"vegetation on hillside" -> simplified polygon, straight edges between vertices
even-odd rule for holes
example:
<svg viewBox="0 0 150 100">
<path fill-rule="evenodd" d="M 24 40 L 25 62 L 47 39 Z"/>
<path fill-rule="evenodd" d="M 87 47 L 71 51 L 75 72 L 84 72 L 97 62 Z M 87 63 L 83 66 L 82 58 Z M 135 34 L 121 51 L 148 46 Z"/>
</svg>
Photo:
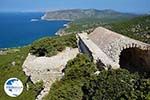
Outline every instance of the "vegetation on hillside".
<svg viewBox="0 0 150 100">
<path fill-rule="evenodd" d="M 79 54 L 76 58 L 68 62 L 67 66 L 64 70 L 65 75 L 64 76 L 60 81 L 57 81 L 53 84 L 49 93 L 45 98 L 45 100 L 150 100 L 150 76 L 146 74 L 147 75 L 136 73 L 131 73 L 128 71 L 124 69 L 112 70 L 107 70 L 109 71 L 104 70 L 100 71 L 99 75 L 96 74 L 96 65 L 90 60 L 88 56 L 81 54 Z"/>
<path fill-rule="evenodd" d="M 60 81 L 57 81 L 53 84 L 49 93 L 44 99 L 47 100 L 150 100 L 150 74 L 146 73 L 132 73 L 124 69 L 112 70 L 107 70 L 101 70 L 98 76 L 95 72 L 97 71 L 96 65 L 92 62 L 88 56 L 83 54 L 79 54 L 75 59 L 71 60 L 67 63 L 66 68 L 62 71 L 65 73 L 63 77 Z M 6 52 L 6 54 L 0 55 L 0 74 L 1 78 L 0 85 L 0 99 L 5 100 L 12 100 L 16 99 L 21 100 L 34 100 L 38 94 L 43 88 L 41 82 L 34 84 L 30 81 L 27 82 L 28 78 L 22 70 L 22 65 L 28 53 L 29 52 L 37 56 L 45 56 L 49 57 L 54 55 L 62 51 L 67 47 L 71 47 L 73 48 L 77 47 L 76 38 L 75 34 L 70 34 L 60 37 L 59 36 L 53 37 L 49 37 L 38 40 L 33 43 L 30 47 L 26 47 L 15 49 L 16 50 L 11 49 Z M 77 20 L 69 25 L 71 26 L 65 30 L 66 32 L 77 33 L 75 32 L 85 31 L 90 32 L 95 28 L 99 26 L 103 26 L 117 32 L 142 41 L 150 44 L 149 34 L 150 36 L 150 16 L 141 16 L 143 17 L 138 17 L 134 19 L 121 22 L 114 23 L 112 19 L 106 21 L 102 21 L 96 18 L 94 19 L 83 19 Z M 12 77 L 17 77 L 23 82 L 24 86 L 24 90 L 22 94 L 16 98 L 12 98 L 6 95 L 3 88 L 4 83 L 7 79 Z M 25 87 L 28 82 L 29 88 Z"/>
<path fill-rule="evenodd" d="M 129 18 L 123 18 L 121 17 L 116 19 L 109 17 L 111 18 L 102 18 L 104 19 L 96 18 L 84 18 L 76 20 L 70 23 L 68 28 L 66 28 L 63 30 L 67 33 L 77 33 L 83 31 L 90 33 L 91 32 L 97 27 L 106 25 L 111 23 L 120 22 L 121 21 L 131 19 Z"/>
<path fill-rule="evenodd" d="M 143 16 L 137 17 L 133 19 L 125 21 L 124 21 L 117 23 L 110 24 L 105 26 L 107 28 L 114 31 L 127 36 L 138 40 L 142 41 L 146 43 L 150 43 L 150 15 L 148 16 Z"/>
<path fill-rule="evenodd" d="M 42 81 L 35 84 L 33 84 L 31 80 L 25 75 L 22 69 L 22 65 L 29 52 L 38 56 L 51 56 L 60 52 L 66 48 L 64 47 L 70 47 L 74 48 L 77 47 L 75 34 L 69 34 L 71 35 L 67 35 L 60 37 L 59 36 L 53 37 L 49 37 L 41 39 L 36 41 L 30 46 L 20 48 L 12 49 L 8 49 L 3 53 L 0 56 L 0 76 L 2 76 L 4 77 L 1 77 L 0 86 L 0 99 L 5 100 L 12 100 L 16 99 L 21 100 L 27 100 L 25 99 L 31 100 L 35 100 L 36 97 L 40 92 L 43 88 L 43 83 Z M 12 78 L 12 77 L 16 77 L 20 79 L 23 83 L 24 86 L 24 90 L 22 94 L 16 98 L 12 98 L 6 95 L 3 88 L 4 84 L 7 79 Z M 28 87 L 27 85 L 28 83 Z"/>
<path fill-rule="evenodd" d="M 70 10 L 65 10 L 51 11 L 46 13 L 43 17 L 43 19 L 50 20 L 56 20 L 54 19 L 59 20 L 57 19 L 62 20 L 69 20 L 73 22 L 70 22 L 69 27 L 62 30 L 61 29 L 61 33 L 75 33 L 83 31 L 87 31 L 89 33 L 97 27 L 100 26 L 107 24 L 124 20 L 133 18 L 139 15 L 129 13 L 125 13 L 119 12 L 109 9 L 102 10 L 92 9 L 68 9 Z"/>
<path fill-rule="evenodd" d="M 150 15 L 145 15 L 147 16 L 141 16 L 133 18 L 121 18 L 115 19 L 115 20 L 110 18 L 109 20 L 108 18 L 102 19 L 93 18 L 81 19 L 75 20 L 75 21 L 70 23 L 68 28 L 67 28 L 63 30 L 67 33 L 77 33 L 83 31 L 88 32 L 86 33 L 91 33 L 94 29 L 100 26 L 102 26 L 106 28 L 119 33 L 132 38 L 138 40 L 139 40 L 146 43 L 150 43 Z"/>
<path fill-rule="evenodd" d="M 120 69 L 116 70 L 112 70 L 104 71 L 106 70 L 101 71 L 99 75 L 91 77 L 91 79 L 87 81 L 82 88 L 84 93 L 83 98 L 85 100 L 150 100 L 150 78 L 147 78 L 148 75 L 143 77 L 143 74 L 140 75 L 139 73 L 131 73 L 128 71 L 124 69 Z"/>
<path fill-rule="evenodd" d="M 90 9 L 68 9 L 70 10 L 65 10 L 51 11 L 46 13 L 45 16 L 42 17 L 47 20 L 52 20 L 50 19 L 55 20 L 53 19 L 59 20 L 57 19 L 62 20 L 70 20 L 72 21 L 80 19 L 93 18 L 97 18 L 102 20 L 106 18 L 109 19 L 115 19 L 113 20 L 120 18 L 131 18 L 137 15 L 133 14 L 127 13 L 123 13 L 119 12 L 109 9 L 104 10 Z"/>
<path fill-rule="evenodd" d="M 55 55 L 59 52 L 63 51 L 65 48 L 66 47 L 70 47 L 75 48 L 77 47 L 76 38 L 75 34 L 68 34 L 70 35 L 60 36 L 62 37 L 58 36 L 52 37 L 47 37 L 36 41 L 32 44 L 30 49 L 30 53 L 37 56 L 47 56 L 49 57 Z"/>
<path fill-rule="evenodd" d="M 22 69 L 22 65 L 28 53 L 29 49 L 29 47 L 25 47 L 21 48 L 18 48 L 14 50 L 15 49 L 9 49 L 7 53 L 8 54 L 0 55 L 0 100 L 35 100 L 36 97 L 41 90 L 42 90 L 43 86 L 42 82 L 38 82 L 37 84 L 34 84 L 30 81 L 27 82 L 28 77 L 25 75 Z M 19 79 L 23 82 L 24 88 L 24 89 L 21 95 L 15 98 L 9 97 L 4 91 L 4 84 L 7 79 L 11 78 L 14 77 L 15 77 Z M 27 89 L 26 84 L 30 85 L 29 86 L 29 89 Z"/>
<path fill-rule="evenodd" d="M 45 98 L 45 100 L 82 100 L 83 92 L 81 87 L 82 87 L 87 80 L 89 80 L 89 79 L 96 70 L 95 64 L 85 55 L 83 55 L 79 54 L 75 59 L 71 60 L 67 63 L 66 68 L 64 70 L 65 75 L 60 81 L 56 81 L 52 86 L 50 92 Z"/>
</svg>

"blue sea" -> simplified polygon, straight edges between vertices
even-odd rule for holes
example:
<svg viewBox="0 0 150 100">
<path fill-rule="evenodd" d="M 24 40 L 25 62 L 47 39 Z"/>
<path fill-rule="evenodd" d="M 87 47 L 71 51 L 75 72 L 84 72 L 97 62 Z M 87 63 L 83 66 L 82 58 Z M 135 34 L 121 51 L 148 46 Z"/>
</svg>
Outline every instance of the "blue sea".
<svg viewBox="0 0 150 100">
<path fill-rule="evenodd" d="M 41 20 L 41 16 L 45 15 L 43 14 L 45 13 L 0 13 L 0 48 L 9 48 L 13 47 L 24 46 L 30 44 L 34 41 L 40 38 L 48 36 L 54 36 L 55 34 L 59 29 L 64 27 L 65 26 L 63 25 L 68 23 L 68 21 L 49 21 Z"/>
</svg>

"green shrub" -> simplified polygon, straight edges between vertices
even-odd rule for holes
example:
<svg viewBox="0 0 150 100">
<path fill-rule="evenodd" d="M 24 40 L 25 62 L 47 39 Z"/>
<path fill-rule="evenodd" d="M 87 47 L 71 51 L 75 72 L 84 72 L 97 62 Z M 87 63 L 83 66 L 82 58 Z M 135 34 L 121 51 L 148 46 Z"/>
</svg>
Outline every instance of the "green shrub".
<svg viewBox="0 0 150 100">
<path fill-rule="evenodd" d="M 69 47 L 76 48 L 77 46 L 76 42 L 76 38 L 75 34 L 71 34 L 63 36 L 59 37 L 61 36 L 51 37 L 44 38 L 34 42 L 31 47 L 30 49 L 30 53 L 37 56 L 47 56 L 49 57 L 55 55 L 59 52 L 63 51 L 65 48 L 65 47 Z"/>
<path fill-rule="evenodd" d="M 29 51 L 29 47 L 24 47 L 22 48 L 17 48 L 17 51 L 15 51 L 12 49 L 10 49 L 8 53 L 5 55 L 0 55 L 0 100 L 35 100 L 35 99 L 42 87 L 42 82 L 36 84 L 30 83 L 29 84 L 29 88 L 31 89 L 27 90 L 26 83 L 26 82 L 28 78 L 24 73 L 22 67 L 22 65 L 27 56 Z M 4 88 L 4 84 L 7 79 L 11 78 L 14 77 L 15 77 L 19 79 L 23 82 L 24 87 L 23 91 L 21 95 L 15 98 L 10 97 L 5 93 Z M 12 62 L 15 62 L 15 65 L 12 65 Z"/>
<path fill-rule="evenodd" d="M 65 71 L 64 69 L 65 74 L 63 78 L 59 81 L 56 81 L 52 86 L 49 93 L 45 98 L 45 100 L 82 100 L 83 93 L 82 88 L 83 85 L 90 76 L 96 71 L 96 67 L 94 63 L 93 65 L 93 62 L 89 59 L 87 55 L 84 55 L 80 54 L 74 59 L 69 61 L 67 65 Z"/>
<path fill-rule="evenodd" d="M 37 82 L 36 84 L 34 84 L 31 82 L 26 83 L 29 85 L 29 89 L 30 91 L 34 91 L 35 95 L 36 93 L 35 97 L 35 99 L 44 88 L 43 87 L 43 81 L 41 81 Z"/>
<path fill-rule="evenodd" d="M 90 77 L 96 70 L 96 66 L 87 55 L 84 55 L 80 54 L 74 59 L 69 61 L 66 66 L 65 71 L 64 69 L 65 74 L 64 78 L 68 80 L 81 79 L 85 79 Z"/>
<path fill-rule="evenodd" d="M 130 37 L 131 38 L 135 38 L 133 39 L 139 40 L 146 43 L 150 43 L 150 15 L 146 16 L 142 16 L 135 18 L 134 18 L 130 20 L 119 22 L 111 24 L 106 25 L 105 27 L 107 27 L 111 30 L 115 31 L 126 36 Z"/>
<path fill-rule="evenodd" d="M 82 54 L 78 54 L 77 57 L 67 63 L 66 67 L 64 70 L 65 75 L 64 76 L 60 81 L 57 81 L 53 84 L 49 93 L 45 98 L 45 100 L 149 100 L 150 98 L 150 83 L 149 74 L 137 73 L 131 73 L 127 70 L 124 69 L 110 70 L 107 71 L 105 70 L 100 71 L 99 75 L 94 74 L 96 70 L 96 65 L 90 60 L 88 56 Z"/>
<path fill-rule="evenodd" d="M 44 100 L 82 100 L 82 97 L 83 93 L 81 89 L 82 83 L 79 81 L 75 80 L 71 81 L 73 80 L 66 80 L 64 81 L 60 80 L 62 81 L 57 81 L 53 84 L 49 93 L 48 96 L 45 97 Z"/>
<path fill-rule="evenodd" d="M 150 91 L 150 79 L 142 79 L 139 75 L 138 73 L 130 73 L 129 71 L 122 69 L 118 69 L 120 70 L 113 70 L 105 71 L 101 71 L 99 75 L 97 76 L 93 76 L 88 82 L 84 84 L 83 88 L 84 96 L 83 98 L 86 100 L 148 100 Z"/>
</svg>

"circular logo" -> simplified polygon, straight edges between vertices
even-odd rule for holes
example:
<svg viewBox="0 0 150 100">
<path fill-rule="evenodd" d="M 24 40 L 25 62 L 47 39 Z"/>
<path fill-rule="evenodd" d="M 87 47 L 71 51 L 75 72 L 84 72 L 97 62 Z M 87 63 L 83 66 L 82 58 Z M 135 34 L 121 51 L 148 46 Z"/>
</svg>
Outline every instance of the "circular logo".
<svg viewBox="0 0 150 100">
<path fill-rule="evenodd" d="M 7 80 L 4 85 L 4 89 L 7 95 L 8 95 L 12 97 L 16 97 L 20 95 L 22 93 L 23 89 L 23 85 L 21 81 L 19 79 L 15 78 L 11 78 Z"/>
</svg>

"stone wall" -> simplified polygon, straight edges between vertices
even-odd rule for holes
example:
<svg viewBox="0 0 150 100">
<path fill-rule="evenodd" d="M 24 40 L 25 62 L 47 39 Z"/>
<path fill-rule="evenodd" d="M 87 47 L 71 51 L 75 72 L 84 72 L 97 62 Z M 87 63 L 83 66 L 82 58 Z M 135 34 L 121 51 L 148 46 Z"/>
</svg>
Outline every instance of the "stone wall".
<svg viewBox="0 0 150 100">
<path fill-rule="evenodd" d="M 90 39 L 104 52 L 114 61 L 118 63 L 119 63 L 119 56 L 122 50 L 128 48 L 134 48 L 136 47 L 143 50 L 148 50 L 146 51 L 150 50 L 150 45 L 139 41 L 135 40 L 119 34 L 106 29 L 101 27 L 99 27 L 95 29 L 96 30 L 92 32 L 89 36 Z"/>
<path fill-rule="evenodd" d="M 37 97 L 36 100 L 42 100 L 43 97 L 48 94 L 51 86 L 55 81 L 61 79 L 63 75 L 63 74 L 62 70 L 64 69 L 66 65 L 69 60 L 74 59 L 79 52 L 77 48 L 71 48 L 67 47 L 65 50 L 59 53 L 58 54 L 51 57 L 37 57 L 33 55 L 29 54 L 24 62 L 23 67 L 22 65 L 23 69 L 23 70 L 27 76 L 30 76 L 32 82 L 35 83 L 41 81 L 43 81 L 44 88 L 41 92 Z"/>
<path fill-rule="evenodd" d="M 105 54 L 93 41 L 91 41 L 86 33 L 79 33 L 78 35 L 79 43 L 78 41 L 79 45 L 80 51 L 89 55 L 90 57 L 91 55 L 94 62 L 99 64 L 101 66 L 99 67 L 104 67 L 106 69 L 109 67 L 113 67 L 114 69 L 119 68 L 119 64 L 116 63 Z"/>
<path fill-rule="evenodd" d="M 93 60 L 94 59 L 92 55 L 92 53 L 82 39 L 78 34 L 79 38 L 78 36 L 78 47 L 79 51 L 83 53 L 88 54 L 89 57 Z"/>
<path fill-rule="evenodd" d="M 102 52 L 105 54 L 105 55 L 105 57 L 110 59 L 111 61 L 111 62 L 119 64 L 120 62 L 120 56 L 122 51 L 127 49 L 130 48 L 137 48 L 141 50 L 142 54 L 140 52 L 139 54 L 142 59 L 144 59 L 144 60 L 147 64 L 147 66 L 150 66 L 150 52 L 149 54 L 150 50 L 150 44 L 147 44 L 130 38 L 119 34 L 111 31 L 102 27 L 99 27 L 97 28 L 91 33 L 87 36 L 83 35 L 82 36 L 80 35 L 82 42 L 84 39 L 84 44 L 90 49 L 91 47 L 93 50 L 93 46 L 91 46 L 91 43 L 85 42 L 85 41 L 89 40 L 87 41 L 92 41 L 100 50 L 97 51 Z M 100 57 L 104 57 L 104 56 L 100 56 Z M 83 33 L 81 34 L 86 34 L 84 33 Z M 87 38 L 82 38 L 85 37 Z M 93 52 L 92 50 L 91 52 Z M 112 65 L 111 63 L 110 65 Z M 87 46 L 88 45 L 90 46 Z M 104 64 L 104 61 L 103 62 Z"/>
</svg>

